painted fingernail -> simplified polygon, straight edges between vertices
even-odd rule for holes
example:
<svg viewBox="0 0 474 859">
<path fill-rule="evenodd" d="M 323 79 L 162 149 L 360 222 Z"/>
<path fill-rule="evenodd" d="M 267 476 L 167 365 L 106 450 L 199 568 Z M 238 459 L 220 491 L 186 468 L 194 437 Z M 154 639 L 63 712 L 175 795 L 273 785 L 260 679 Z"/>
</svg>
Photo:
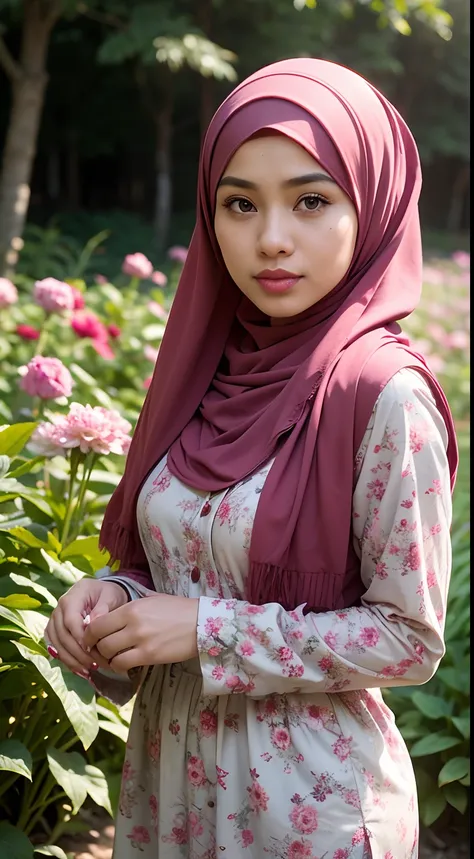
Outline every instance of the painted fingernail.
<svg viewBox="0 0 474 859">
<path fill-rule="evenodd" d="M 58 653 L 56 649 L 51 645 L 47 645 L 47 650 L 50 656 L 55 659 L 58 657 Z"/>
<path fill-rule="evenodd" d="M 91 669 L 94 670 L 98 670 L 99 666 L 97 663 L 93 662 L 91 666 Z"/>
<path fill-rule="evenodd" d="M 83 679 L 89 680 L 90 678 L 90 676 L 88 672 L 86 671 L 74 671 L 73 673 L 80 677 L 85 678 Z"/>
</svg>

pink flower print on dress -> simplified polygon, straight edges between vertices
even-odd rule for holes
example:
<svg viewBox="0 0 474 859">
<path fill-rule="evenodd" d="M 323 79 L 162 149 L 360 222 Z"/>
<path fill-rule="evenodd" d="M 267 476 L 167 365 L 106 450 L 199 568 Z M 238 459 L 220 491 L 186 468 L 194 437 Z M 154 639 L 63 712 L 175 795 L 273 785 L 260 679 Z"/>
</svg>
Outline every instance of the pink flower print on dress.
<svg viewBox="0 0 474 859">
<path fill-rule="evenodd" d="M 289 662 L 293 659 L 294 653 L 292 649 L 285 646 L 283 646 L 278 648 L 276 652 L 279 660 L 284 663 Z"/>
<path fill-rule="evenodd" d="M 301 803 L 296 805 L 289 815 L 289 818 L 294 828 L 301 834 L 312 834 L 318 829 L 318 810 L 313 806 Z"/>
<path fill-rule="evenodd" d="M 188 813 L 188 819 L 187 821 L 188 825 L 188 829 L 192 836 L 197 838 L 204 832 L 204 828 L 198 816 L 193 810 Z"/>
<path fill-rule="evenodd" d="M 252 831 L 248 829 L 244 829 L 241 834 L 242 838 L 242 844 L 244 848 L 246 848 L 250 846 L 254 841 L 254 837 Z"/>
<path fill-rule="evenodd" d="M 296 840 L 290 843 L 288 851 L 288 859 L 316 859 L 312 851 L 312 846 L 310 842 L 306 840 Z"/>
<path fill-rule="evenodd" d="M 219 617 L 211 617 L 206 619 L 205 626 L 205 633 L 209 636 L 218 636 L 224 624 L 223 618 Z"/>
<path fill-rule="evenodd" d="M 364 827 L 359 827 L 356 831 L 352 837 L 352 845 L 361 844 L 359 843 L 364 843 L 367 839 L 366 831 Z"/>
<path fill-rule="evenodd" d="M 206 737 L 213 736 L 217 731 L 217 726 L 218 722 L 216 713 L 209 709 L 201 710 L 199 718 L 201 734 Z"/>
<path fill-rule="evenodd" d="M 332 859 L 349 859 L 350 853 L 348 848 L 338 848 L 333 855 Z"/>
<path fill-rule="evenodd" d="M 257 780 L 254 780 L 252 786 L 247 788 L 249 795 L 250 806 L 252 810 L 258 813 L 261 811 L 267 811 L 269 796 Z"/>
<path fill-rule="evenodd" d="M 374 627 L 365 627 L 361 629 L 359 637 L 360 642 L 363 646 L 370 647 L 374 647 L 378 643 L 380 636 L 379 631 Z"/>
<path fill-rule="evenodd" d="M 132 832 L 126 836 L 129 838 L 133 847 L 138 848 L 141 852 L 143 849 L 142 845 L 150 844 L 150 835 L 148 830 L 145 826 L 137 825 L 132 828 Z"/>
<path fill-rule="evenodd" d="M 241 642 L 237 645 L 235 649 L 236 653 L 244 657 L 250 656 L 255 652 L 255 648 L 253 644 L 249 639 L 245 639 L 245 640 Z"/>
<path fill-rule="evenodd" d="M 291 739 L 289 731 L 283 727 L 278 727 L 273 729 L 271 736 L 272 745 L 281 750 L 286 751 L 290 747 L 291 743 Z"/>
<path fill-rule="evenodd" d="M 410 429 L 410 451 L 415 454 L 420 452 L 423 448 L 425 443 L 425 436 L 420 433 L 413 425 Z"/>
<path fill-rule="evenodd" d="M 215 666 L 212 671 L 212 675 L 213 679 L 218 680 L 222 680 L 225 674 L 225 670 L 223 666 Z"/>
<path fill-rule="evenodd" d="M 192 756 L 188 758 L 187 766 L 188 780 L 194 787 L 203 787 L 208 781 L 205 771 L 202 759 L 196 756 Z"/>
<path fill-rule="evenodd" d="M 352 742 L 352 737 L 345 738 L 345 737 L 340 736 L 336 742 L 332 744 L 332 748 L 334 753 L 342 763 L 350 756 L 352 748 L 351 746 Z"/>
<path fill-rule="evenodd" d="M 406 560 L 408 565 L 410 569 L 414 571 L 419 569 L 421 564 L 421 554 L 420 549 L 417 543 L 411 543 L 409 547 Z"/>
</svg>

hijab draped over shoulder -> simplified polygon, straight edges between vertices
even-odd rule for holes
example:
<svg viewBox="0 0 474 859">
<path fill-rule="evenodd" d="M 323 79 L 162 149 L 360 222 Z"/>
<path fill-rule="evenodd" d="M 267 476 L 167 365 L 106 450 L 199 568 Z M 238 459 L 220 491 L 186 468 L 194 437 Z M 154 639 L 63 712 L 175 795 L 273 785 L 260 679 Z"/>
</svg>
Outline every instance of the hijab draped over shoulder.
<svg viewBox="0 0 474 859">
<path fill-rule="evenodd" d="M 356 73 L 330 62 L 308 58 L 282 61 L 261 69 L 237 87 L 215 113 L 204 141 L 199 166 L 197 221 L 149 389 L 128 454 L 124 475 L 107 507 L 100 542 L 124 568 L 145 562 L 136 519 L 137 497 L 144 480 L 167 451 L 170 471 L 190 487 L 215 492 L 243 480 L 271 457 L 275 457 L 259 499 L 250 543 L 246 598 L 253 603 L 277 602 L 289 610 L 305 603 L 305 610 L 332 610 L 357 603 L 361 594 L 359 565 L 352 546 L 351 520 L 355 457 L 379 393 L 398 370 L 413 366 L 428 380 L 449 432 L 448 457 L 454 486 L 458 455 L 452 420 L 444 394 L 422 357 L 413 351 L 398 325 L 419 303 L 422 281 L 422 260 L 418 202 L 421 185 L 420 163 L 415 143 L 403 119 L 383 95 Z M 288 136 L 314 157 L 353 201 L 358 217 L 358 235 L 352 263 L 343 280 L 322 300 L 284 325 L 275 326 L 240 292 L 224 266 L 213 228 L 216 188 L 226 166 L 242 142 L 267 129 Z"/>
</svg>

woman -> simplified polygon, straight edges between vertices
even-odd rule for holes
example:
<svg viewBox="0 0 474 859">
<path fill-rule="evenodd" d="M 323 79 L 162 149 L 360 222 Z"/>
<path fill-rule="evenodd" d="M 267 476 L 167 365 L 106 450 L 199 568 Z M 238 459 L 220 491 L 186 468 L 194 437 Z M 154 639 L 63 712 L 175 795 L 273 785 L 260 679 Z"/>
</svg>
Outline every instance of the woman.
<svg viewBox="0 0 474 859">
<path fill-rule="evenodd" d="M 123 478 L 107 509 L 100 540 L 121 565 L 118 574 L 79 582 L 59 602 L 45 633 L 60 659 L 104 689 L 101 667 L 134 678 L 138 693 L 126 751 L 114 859 L 142 854 L 147 859 L 273 857 L 280 859 L 406 859 L 419 855 L 416 788 L 409 755 L 379 689 L 427 682 L 444 654 L 443 631 L 450 567 L 451 492 L 458 460 L 453 426 L 444 395 L 421 357 L 412 351 L 396 322 L 414 310 L 422 290 L 419 215 L 420 168 L 415 144 L 401 117 L 379 92 L 352 71 L 324 61 L 301 59 L 275 63 L 242 82 L 220 107 L 210 124 L 201 156 L 197 222 L 151 385 L 136 429 Z"/>
</svg>

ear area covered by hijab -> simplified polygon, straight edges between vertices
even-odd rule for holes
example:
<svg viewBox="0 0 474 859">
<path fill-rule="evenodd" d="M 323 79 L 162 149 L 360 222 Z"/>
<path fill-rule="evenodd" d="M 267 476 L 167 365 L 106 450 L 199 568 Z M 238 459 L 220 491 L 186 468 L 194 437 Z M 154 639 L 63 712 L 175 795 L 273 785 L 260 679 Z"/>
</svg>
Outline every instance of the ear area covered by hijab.
<svg viewBox="0 0 474 859">
<path fill-rule="evenodd" d="M 412 312 L 420 301 L 422 260 L 418 202 L 422 175 L 415 141 L 401 116 L 385 97 L 355 72 L 327 61 L 306 58 L 281 61 L 260 70 L 239 85 L 216 111 L 204 140 L 199 167 L 197 220 L 151 383 L 130 448 L 123 477 L 107 506 L 100 542 L 124 567 L 145 560 L 136 522 L 136 502 L 142 483 L 166 451 L 170 472 L 195 489 L 214 491 L 234 485 L 275 455 L 258 504 L 251 538 L 246 598 L 255 603 L 276 601 L 289 610 L 306 602 L 308 610 L 330 610 L 356 603 L 361 594 L 357 560 L 351 549 L 351 515 L 354 455 L 379 393 L 399 368 L 414 367 L 428 379 L 449 432 L 448 454 L 453 483 L 457 466 L 457 448 L 452 418 L 444 394 L 422 357 L 413 351 L 397 323 Z M 358 215 L 358 237 L 350 270 L 333 291 L 304 313 L 282 326 L 269 326 L 267 317 L 239 292 L 224 266 L 213 229 L 214 203 L 218 182 L 229 160 L 242 143 L 265 128 L 285 135 L 306 149 L 352 199 Z M 334 422 L 345 428 L 335 447 Z"/>
</svg>

